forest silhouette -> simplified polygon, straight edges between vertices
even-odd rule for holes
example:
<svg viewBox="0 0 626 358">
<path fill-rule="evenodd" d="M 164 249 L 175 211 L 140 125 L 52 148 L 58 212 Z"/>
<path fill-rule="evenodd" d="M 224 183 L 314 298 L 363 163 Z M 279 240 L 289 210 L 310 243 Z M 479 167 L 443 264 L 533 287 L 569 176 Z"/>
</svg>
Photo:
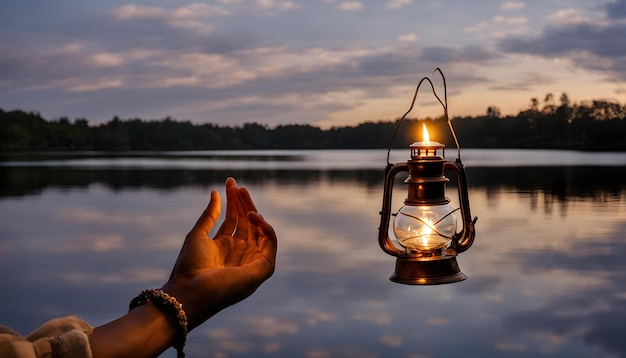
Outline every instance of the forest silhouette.
<svg viewBox="0 0 626 358">
<path fill-rule="evenodd" d="M 238 126 L 222 126 L 210 123 L 202 124 L 176 120 L 169 117 L 160 120 L 122 119 L 116 116 L 106 123 L 91 126 L 86 118 L 71 120 L 66 117 L 50 120 L 43 119 L 39 112 L 17 110 L 5 111 L 0 108 L 0 152 L 36 151 L 153 151 L 184 150 L 251 149 L 354 149 L 387 148 L 397 121 L 369 121 L 353 126 L 334 127 L 327 129 L 305 124 L 279 125 L 273 128 L 257 122 L 248 123 Z M 626 151 L 626 107 L 611 101 L 597 100 L 572 103 L 564 92 L 556 104 L 553 94 L 547 94 L 542 102 L 535 98 L 531 99 L 527 108 L 516 115 L 502 116 L 498 107 L 489 105 L 484 115 L 476 116 L 454 117 L 451 120 L 462 148 L 494 148 L 563 149 L 605 151 Z M 430 118 L 408 119 L 402 123 L 393 147 L 404 147 L 417 140 L 416 136 L 422 121 L 427 120 L 429 131 L 437 134 L 436 140 L 448 146 L 455 146 L 445 118 Z"/>
</svg>

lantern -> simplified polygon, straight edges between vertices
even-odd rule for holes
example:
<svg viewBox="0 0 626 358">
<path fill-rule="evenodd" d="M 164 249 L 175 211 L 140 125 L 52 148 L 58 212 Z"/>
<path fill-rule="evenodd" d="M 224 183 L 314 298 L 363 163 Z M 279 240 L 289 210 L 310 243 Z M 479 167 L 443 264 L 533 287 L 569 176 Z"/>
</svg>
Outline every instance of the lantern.
<svg viewBox="0 0 626 358">
<path fill-rule="evenodd" d="M 460 271 L 456 258 L 457 254 L 465 251 L 472 245 L 475 235 L 474 227 L 476 220 L 471 218 L 465 170 L 459 156 L 455 162 L 449 161 L 444 157 L 445 145 L 430 140 L 425 123 L 423 129 L 423 141 L 410 144 L 410 158 L 406 163 L 389 164 L 389 151 L 385 171 L 383 203 L 379 231 L 379 246 L 387 253 L 397 258 L 395 270 L 390 279 L 395 282 L 407 284 L 426 285 L 450 283 L 463 280 L 468 277 Z M 392 215 L 392 195 L 395 177 L 402 172 L 408 172 L 408 176 L 404 182 L 407 186 L 407 196 L 402 207 Z M 444 174 L 446 169 L 454 171 L 457 178 L 460 208 L 452 208 L 450 199 L 445 196 L 446 183 L 450 181 Z M 394 137 L 399 126 L 411 108 L 396 125 Z M 449 124 L 458 149 L 458 143 L 449 119 Z M 462 229 L 457 231 L 457 221 L 462 222 Z M 440 100 L 444 107 L 447 120 L 447 105 Z M 413 101 L 413 104 L 419 88 L 418 84 Z M 395 216 L 392 223 L 391 216 Z"/>
</svg>

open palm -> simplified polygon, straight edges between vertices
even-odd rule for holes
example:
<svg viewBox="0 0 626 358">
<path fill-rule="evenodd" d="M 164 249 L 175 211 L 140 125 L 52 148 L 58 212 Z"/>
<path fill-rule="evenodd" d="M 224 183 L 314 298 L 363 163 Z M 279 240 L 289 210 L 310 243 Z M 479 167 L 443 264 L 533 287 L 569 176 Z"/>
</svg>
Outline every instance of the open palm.
<svg viewBox="0 0 626 358">
<path fill-rule="evenodd" d="M 195 225 L 187 236 L 170 277 L 163 289 L 175 297 L 181 302 L 189 320 L 189 329 L 194 328 L 219 311 L 248 297 L 274 272 L 277 244 L 276 235 L 273 229 L 258 212 L 247 189 L 238 187 L 234 179 L 228 178 L 226 182 L 227 203 L 225 219 L 212 240 L 209 233 L 220 216 L 221 200 L 220 196 L 215 190 L 211 194 L 211 200 Z"/>
</svg>

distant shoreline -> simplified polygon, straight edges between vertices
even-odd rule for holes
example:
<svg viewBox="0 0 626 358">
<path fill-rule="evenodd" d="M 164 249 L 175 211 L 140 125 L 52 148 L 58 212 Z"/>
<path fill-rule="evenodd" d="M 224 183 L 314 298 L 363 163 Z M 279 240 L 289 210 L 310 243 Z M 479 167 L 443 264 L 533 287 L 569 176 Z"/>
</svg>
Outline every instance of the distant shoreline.
<svg viewBox="0 0 626 358">
<path fill-rule="evenodd" d="M 39 113 L 16 110 L 6 112 L 0 109 L 0 153 L 13 152 L 57 151 L 140 152 L 215 150 L 249 150 L 354 149 L 387 149 L 395 132 L 393 148 L 405 148 L 411 143 L 419 140 L 422 135 L 422 123 L 426 123 L 432 139 L 445 144 L 447 148 L 455 148 L 455 141 L 445 118 L 405 119 L 396 130 L 397 121 L 365 122 L 355 126 L 334 127 L 326 129 L 304 124 L 279 125 L 273 128 L 254 122 L 235 127 L 221 126 L 212 123 L 196 124 L 186 121 L 178 121 L 168 117 L 161 120 L 123 119 L 115 117 L 107 123 L 91 126 L 86 118 L 72 120 L 65 118 L 49 121 L 41 117 Z M 492 149 L 554 149 L 597 152 L 626 152 L 626 106 L 611 102 L 597 101 L 570 104 L 564 95 L 560 106 L 548 102 L 541 110 L 534 100 L 531 107 L 515 116 L 502 117 L 496 107 L 490 106 L 484 116 L 451 118 L 452 123 L 461 148 Z"/>
</svg>

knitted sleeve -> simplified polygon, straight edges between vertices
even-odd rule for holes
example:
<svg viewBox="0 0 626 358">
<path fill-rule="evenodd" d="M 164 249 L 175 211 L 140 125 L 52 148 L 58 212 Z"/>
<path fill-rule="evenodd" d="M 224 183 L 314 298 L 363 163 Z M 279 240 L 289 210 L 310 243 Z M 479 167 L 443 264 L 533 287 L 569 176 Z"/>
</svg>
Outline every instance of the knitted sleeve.
<svg viewBox="0 0 626 358">
<path fill-rule="evenodd" d="M 0 356 L 8 358 L 64 358 L 69 357 L 88 358 L 92 358 L 92 353 L 90 348 L 88 335 L 93 329 L 90 325 L 79 318 L 75 316 L 67 316 L 49 321 L 25 337 L 20 336 L 18 333 L 7 327 L 0 326 Z"/>
</svg>

